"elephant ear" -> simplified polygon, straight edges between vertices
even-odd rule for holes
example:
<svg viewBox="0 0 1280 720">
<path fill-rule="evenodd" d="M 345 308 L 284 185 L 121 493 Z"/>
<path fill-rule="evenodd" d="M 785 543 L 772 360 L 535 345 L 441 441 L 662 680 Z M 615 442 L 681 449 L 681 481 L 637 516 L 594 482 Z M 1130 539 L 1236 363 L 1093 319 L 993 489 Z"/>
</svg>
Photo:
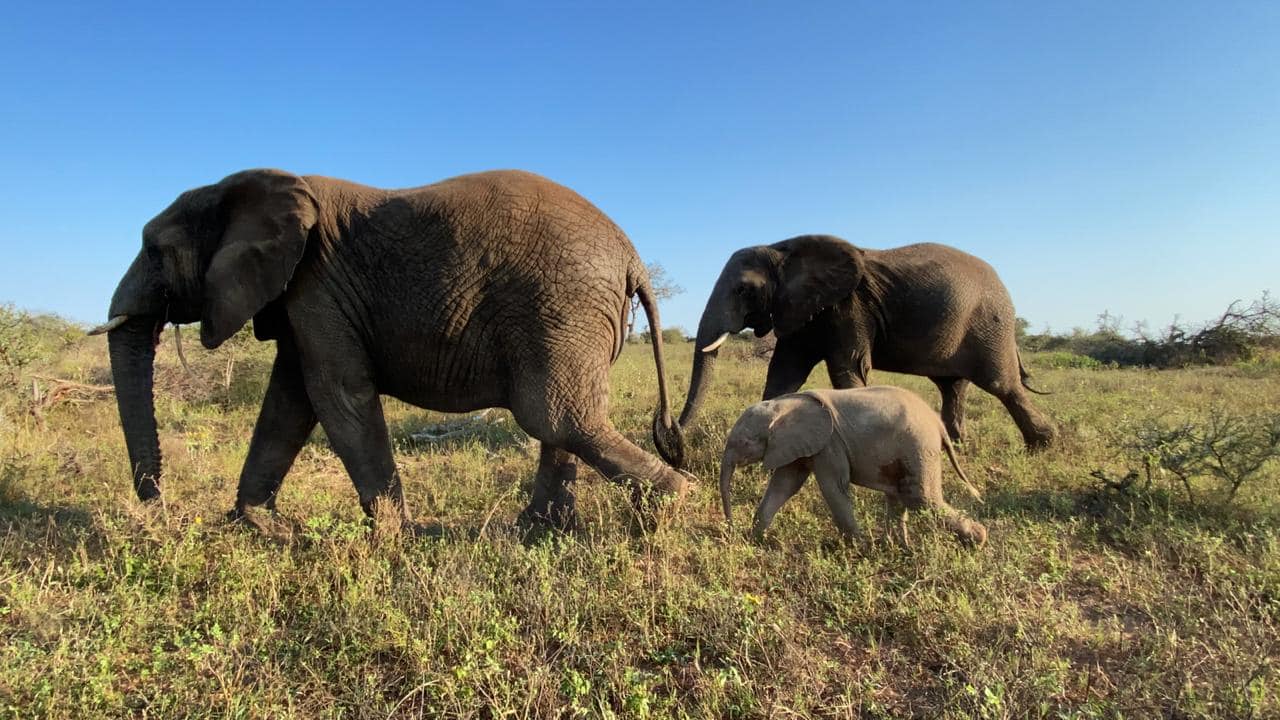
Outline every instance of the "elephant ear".
<svg viewBox="0 0 1280 720">
<path fill-rule="evenodd" d="M 810 235 L 793 238 L 773 245 L 782 255 L 777 286 L 771 311 L 777 335 L 784 336 L 797 331 L 818 313 L 852 294 L 861 281 L 865 273 L 864 251 L 839 238 L 822 235 Z"/>
<path fill-rule="evenodd" d="M 222 181 L 223 193 L 219 210 L 223 220 L 223 232 L 204 277 L 204 306 L 201 322 L 201 341 L 206 348 L 215 348 L 240 329 L 248 320 L 283 293 L 305 251 L 306 239 L 318 216 L 317 200 L 303 179 L 291 174 L 270 170 L 251 170 L 233 175 Z"/>
<path fill-rule="evenodd" d="M 801 392 L 775 399 L 776 411 L 769 425 L 768 441 L 763 460 L 764 466 L 771 471 L 789 464 L 799 459 L 813 456 L 821 452 L 829 442 L 834 429 L 834 422 L 830 412 L 816 399 Z"/>
</svg>

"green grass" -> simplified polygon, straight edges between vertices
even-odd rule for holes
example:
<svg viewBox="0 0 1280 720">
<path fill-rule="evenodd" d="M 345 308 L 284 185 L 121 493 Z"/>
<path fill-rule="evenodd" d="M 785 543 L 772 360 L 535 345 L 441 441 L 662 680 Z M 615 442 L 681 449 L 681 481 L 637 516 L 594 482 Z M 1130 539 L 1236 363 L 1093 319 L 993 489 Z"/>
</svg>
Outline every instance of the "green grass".
<svg viewBox="0 0 1280 720">
<path fill-rule="evenodd" d="M 740 410 L 759 397 L 765 367 L 755 360 L 726 358 L 700 426 L 689 433 L 691 469 L 701 479 L 667 525 L 649 537 L 636 534 L 624 490 L 588 476 L 578 484 L 581 531 L 526 543 L 513 527 L 537 462 L 526 436 L 502 412 L 471 434 L 433 445 L 413 442 L 410 434 L 444 416 L 386 401 L 410 505 L 418 519 L 443 525 L 443 539 L 417 539 L 368 527 L 340 463 L 319 432 L 305 448 L 283 488 L 276 533 L 258 532 L 224 523 L 269 366 L 271 347 L 239 341 L 213 354 L 189 349 L 193 376 L 177 367 L 170 342 L 161 347 L 157 405 L 167 472 L 164 503 L 145 507 L 133 498 L 113 401 L 59 406 L 46 412 L 43 429 L 27 411 L 29 376 L 3 390 L 0 423 L 0 716 L 27 717 L 1021 717 L 1274 717 L 1280 714 L 1280 472 L 1271 468 L 1232 503 L 1188 504 L 1177 486 L 1160 478 L 1149 488 L 1122 493 L 1103 489 L 1088 474 L 1098 468 L 1119 476 L 1128 468 L 1120 448 L 1128 428 L 1148 418 L 1193 415 L 1222 404 L 1248 412 L 1280 403 L 1280 374 L 1273 367 L 1154 371 L 1037 367 L 1035 384 L 1054 393 L 1036 401 L 1063 426 L 1063 443 L 1041 455 L 1024 455 L 1017 431 L 994 398 L 973 391 L 962 463 L 988 500 L 975 506 L 950 478 L 947 494 L 992 531 L 987 548 L 969 551 L 926 518 L 912 519 L 913 548 L 842 546 L 812 482 L 784 509 L 763 545 L 724 530 L 714 483 L 721 443 Z M 649 347 L 629 344 L 613 375 L 611 416 L 624 433 L 645 445 L 656 393 Z M 25 370 L 101 383 L 106 376 L 105 343 L 95 337 L 49 350 Z M 764 489 L 759 467 L 741 471 L 733 494 L 739 519 L 747 517 Z M 912 388 L 937 406 L 937 393 L 926 379 L 876 373 L 872 380 Z M 881 532 L 880 497 L 866 490 L 856 494 L 865 527 Z M 673 387 L 687 385 L 691 348 L 669 347 Z"/>
</svg>

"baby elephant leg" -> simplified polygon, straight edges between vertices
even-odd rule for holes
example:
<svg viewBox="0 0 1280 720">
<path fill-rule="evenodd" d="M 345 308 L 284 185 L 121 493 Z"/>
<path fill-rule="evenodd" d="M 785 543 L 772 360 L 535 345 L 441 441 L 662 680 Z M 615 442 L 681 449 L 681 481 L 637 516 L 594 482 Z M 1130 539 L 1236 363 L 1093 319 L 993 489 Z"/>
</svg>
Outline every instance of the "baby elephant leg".
<svg viewBox="0 0 1280 720">
<path fill-rule="evenodd" d="M 933 463 L 925 463 L 918 476 L 918 482 L 910 482 L 913 478 L 908 478 L 903 484 L 904 493 L 899 497 L 910 509 L 927 508 L 933 511 L 947 529 L 956 534 L 961 541 L 976 546 L 982 546 L 987 538 L 987 530 L 982 524 L 971 519 L 947 503 L 943 497 L 941 489 L 941 472 L 939 457 L 933 456 Z"/>
<path fill-rule="evenodd" d="M 884 498 L 886 522 L 885 532 L 887 537 L 898 542 L 904 547 L 909 547 L 909 541 L 907 525 L 907 508 L 895 494 L 886 493 Z"/>
<path fill-rule="evenodd" d="M 861 540 L 862 536 L 861 530 L 854 514 L 850 492 L 850 472 L 847 460 L 842 453 L 826 450 L 814 459 L 814 474 L 837 527 L 847 541 Z"/>
<path fill-rule="evenodd" d="M 779 508 L 798 491 L 809 475 L 809 469 L 805 461 L 797 461 L 776 469 L 769 482 L 765 493 L 756 511 L 753 526 L 753 534 L 757 539 L 762 538 Z"/>
</svg>

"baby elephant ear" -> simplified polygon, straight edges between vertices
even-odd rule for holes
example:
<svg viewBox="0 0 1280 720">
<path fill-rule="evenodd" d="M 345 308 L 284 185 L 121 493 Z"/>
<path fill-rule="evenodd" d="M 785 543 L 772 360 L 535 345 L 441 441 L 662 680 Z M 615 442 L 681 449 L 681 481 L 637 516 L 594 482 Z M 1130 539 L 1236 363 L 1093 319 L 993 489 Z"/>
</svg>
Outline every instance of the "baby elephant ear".
<svg viewBox="0 0 1280 720">
<path fill-rule="evenodd" d="M 763 462 L 767 470 L 774 470 L 802 458 L 811 457 L 821 452 L 828 444 L 834 430 L 833 418 L 827 409 L 816 399 L 802 393 L 784 396 L 775 400 L 776 413 L 770 423 L 768 441 Z"/>
<path fill-rule="evenodd" d="M 317 200 L 303 179 L 294 175 L 275 170 L 250 170 L 230 176 L 218 184 L 223 191 L 220 208 L 223 225 L 221 241 L 213 255 L 204 278 L 204 308 L 201 323 L 201 343 L 208 348 L 215 348 L 236 332 L 268 303 L 283 293 L 305 251 L 306 239 L 318 216 Z"/>
</svg>

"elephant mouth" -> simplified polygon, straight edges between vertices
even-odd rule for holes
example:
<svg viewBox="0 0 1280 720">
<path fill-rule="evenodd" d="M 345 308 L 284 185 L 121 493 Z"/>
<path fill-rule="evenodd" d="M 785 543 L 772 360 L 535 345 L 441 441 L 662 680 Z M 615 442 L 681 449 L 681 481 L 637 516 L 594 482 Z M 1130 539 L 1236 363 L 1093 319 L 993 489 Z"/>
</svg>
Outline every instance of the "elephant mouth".
<svg viewBox="0 0 1280 720">
<path fill-rule="evenodd" d="M 746 315 L 744 319 L 744 327 L 748 327 L 752 328 L 756 337 L 762 337 L 773 330 L 772 318 L 767 313 L 759 312 L 753 312 Z"/>
</svg>

